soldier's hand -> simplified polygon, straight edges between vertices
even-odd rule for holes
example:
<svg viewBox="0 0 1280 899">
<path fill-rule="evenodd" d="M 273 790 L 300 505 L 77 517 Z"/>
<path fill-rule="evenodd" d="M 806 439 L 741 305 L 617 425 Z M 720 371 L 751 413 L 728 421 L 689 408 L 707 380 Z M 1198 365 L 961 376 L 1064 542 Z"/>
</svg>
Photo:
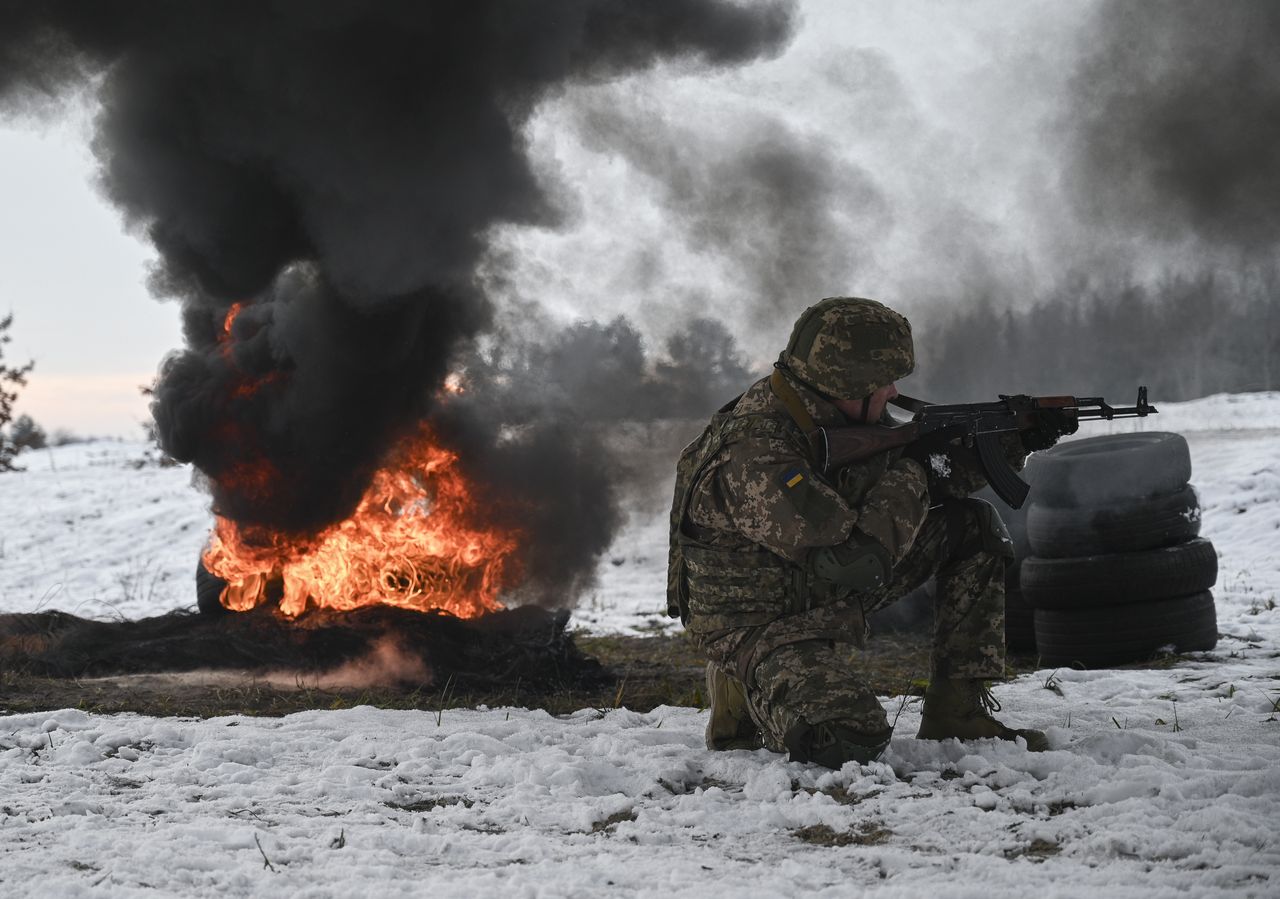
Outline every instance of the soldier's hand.
<svg viewBox="0 0 1280 899">
<path fill-rule="evenodd" d="M 972 452 L 944 433 L 940 432 L 915 441 L 903 450 L 903 457 L 915 460 L 924 468 L 931 488 L 965 469 L 972 468 L 977 464 Z"/>
</svg>

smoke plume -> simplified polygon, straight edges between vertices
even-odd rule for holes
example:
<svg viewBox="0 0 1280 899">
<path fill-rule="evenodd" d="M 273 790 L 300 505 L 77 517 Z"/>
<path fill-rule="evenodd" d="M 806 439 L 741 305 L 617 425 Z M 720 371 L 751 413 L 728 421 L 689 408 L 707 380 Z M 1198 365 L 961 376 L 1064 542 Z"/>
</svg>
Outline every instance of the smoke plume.
<svg viewBox="0 0 1280 899">
<path fill-rule="evenodd" d="M 751 326 L 775 326 L 809 303 L 835 292 L 866 264 L 865 236 L 886 224 L 889 209 L 877 186 L 860 167 L 840 158 L 824 140 L 803 135 L 778 117 L 757 114 L 724 129 L 696 129 L 666 120 L 660 110 L 624 109 L 602 103 L 581 110 L 579 124 L 587 147 L 605 155 L 622 157 L 652 184 L 647 193 L 661 202 L 669 228 L 677 229 L 684 243 L 708 267 L 720 265 L 734 269 L 742 291 L 734 300 Z"/>
<path fill-rule="evenodd" d="M 1193 236 L 1208 245 L 1251 255 L 1260 251 L 1274 257 L 1280 238 L 1280 54 L 1280 7 L 1266 0 L 1225 3 L 1172 3 L 1110 0 L 1100 7 L 1080 39 L 1087 51 L 1075 74 L 1069 109 L 1075 200 L 1091 224 L 1140 231 L 1152 239 L 1177 243 Z"/>
<path fill-rule="evenodd" d="M 524 127 L 540 101 L 566 84 L 603 82 L 664 60 L 696 68 L 730 65 L 779 51 L 789 36 L 792 14 L 785 1 L 745 8 L 727 0 L 568 0 L 551 5 L 462 0 L 444 3 L 289 0 L 197 4 L 0 0 L 0 110 L 23 110 L 93 78 L 102 107 L 94 143 L 104 192 L 161 253 L 152 292 L 182 299 L 186 349 L 164 362 L 152 407 L 163 447 L 209 476 L 217 511 L 245 524 L 305 535 L 349 514 L 389 444 L 434 412 L 437 391 L 456 356 L 492 324 L 493 308 L 476 274 L 493 227 L 556 223 L 556 206 L 529 165 Z M 444 416 L 440 429 L 498 474 L 489 482 L 514 508 L 535 509 L 534 550 L 547 584 L 573 582 L 585 564 L 554 549 L 568 524 L 593 536 L 581 544 L 589 555 L 617 520 L 607 470 L 588 438 L 574 435 L 567 420 L 537 421 L 512 438 L 478 395 Z"/>
</svg>

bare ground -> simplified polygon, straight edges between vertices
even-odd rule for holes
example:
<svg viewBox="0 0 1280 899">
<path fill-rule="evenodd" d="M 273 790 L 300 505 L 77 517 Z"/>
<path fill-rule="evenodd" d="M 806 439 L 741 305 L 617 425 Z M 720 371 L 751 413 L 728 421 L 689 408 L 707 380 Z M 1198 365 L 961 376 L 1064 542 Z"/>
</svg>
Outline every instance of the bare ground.
<svg viewBox="0 0 1280 899">
<path fill-rule="evenodd" d="M 660 705 L 704 707 L 704 661 L 683 636 L 590 636 L 577 633 L 572 638 L 581 651 L 601 662 L 601 676 L 584 685 L 510 683 L 482 689 L 458 688 L 452 681 L 422 685 L 342 687 L 328 685 L 307 676 L 236 671 L 199 671 L 176 674 L 141 674 L 88 678 L 60 678 L 34 675 L 12 668 L 0 671 L 0 715 L 71 707 L 98 713 L 132 712 L 160 716 L 282 715 L 304 710 L 345 708 L 359 705 L 435 711 L 452 708 L 537 707 L 558 715 L 584 708 L 628 708 L 644 712 Z M 918 633 L 889 633 L 874 639 L 859 661 L 875 690 L 882 695 L 920 694 L 928 678 L 928 639 Z M 1009 655 L 1009 675 L 1035 670 L 1035 656 Z"/>
</svg>

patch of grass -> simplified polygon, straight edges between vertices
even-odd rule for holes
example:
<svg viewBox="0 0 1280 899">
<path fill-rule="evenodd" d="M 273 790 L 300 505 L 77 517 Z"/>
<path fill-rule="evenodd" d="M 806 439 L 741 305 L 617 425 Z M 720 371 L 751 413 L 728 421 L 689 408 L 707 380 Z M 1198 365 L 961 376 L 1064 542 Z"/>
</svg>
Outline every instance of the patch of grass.
<svg viewBox="0 0 1280 899">
<path fill-rule="evenodd" d="M 1264 698 L 1270 705 L 1270 715 L 1265 721 L 1277 721 L 1276 715 L 1280 713 L 1280 693 L 1274 698 L 1264 691 Z"/>
<path fill-rule="evenodd" d="M 1058 672 L 1056 668 L 1045 680 L 1042 685 L 1043 688 L 1052 692 L 1060 697 L 1064 696 L 1060 681 L 1057 676 Z"/>
<path fill-rule="evenodd" d="M 1006 851 L 1003 856 L 1007 859 L 1028 858 L 1035 862 L 1041 862 L 1050 857 L 1060 854 L 1062 850 L 1061 844 L 1035 837 L 1028 846 L 1022 846 Z"/>
<path fill-rule="evenodd" d="M 474 800 L 460 796 L 440 796 L 428 798 L 406 803 L 397 803 L 391 802 L 385 803 L 388 807 L 407 812 L 428 812 L 439 808 L 460 805 L 469 810 L 475 804 Z"/>
<path fill-rule="evenodd" d="M 879 794 L 882 790 L 875 790 L 865 793 L 849 793 L 843 785 L 836 785 L 828 789 L 808 788 L 799 788 L 797 784 L 793 782 L 792 790 L 801 789 L 811 795 L 820 793 L 829 797 L 839 804 L 853 806 Z"/>
<path fill-rule="evenodd" d="M 792 836 L 801 842 L 823 847 L 868 846 L 881 845 L 889 840 L 893 834 L 879 822 L 868 822 L 859 826 L 856 830 L 844 831 L 837 831 L 825 824 L 812 825 L 791 831 Z"/>
<path fill-rule="evenodd" d="M 616 828 L 618 824 L 637 820 L 637 812 L 633 809 L 629 808 L 618 812 L 594 823 L 589 833 L 595 834 L 604 833 L 612 833 Z"/>
</svg>

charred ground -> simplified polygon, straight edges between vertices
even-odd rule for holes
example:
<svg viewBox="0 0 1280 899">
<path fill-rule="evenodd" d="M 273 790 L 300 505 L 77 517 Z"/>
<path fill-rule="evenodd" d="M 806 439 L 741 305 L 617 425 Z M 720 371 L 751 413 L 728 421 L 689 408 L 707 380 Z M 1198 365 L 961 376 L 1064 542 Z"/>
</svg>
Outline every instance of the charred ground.
<svg viewBox="0 0 1280 899">
<path fill-rule="evenodd" d="M 621 707 L 643 712 L 664 705 L 704 708 L 704 658 L 682 635 L 640 636 L 571 634 L 566 635 L 583 658 L 600 666 L 590 678 L 481 684 L 447 679 L 442 683 L 359 687 L 315 686 L 315 679 L 299 673 L 293 683 L 282 677 L 238 671 L 218 677 L 145 674 L 81 678 L 53 677 L 10 662 L 0 667 L 0 715 L 74 707 L 93 713 L 131 712 L 159 716 L 283 715 L 306 710 L 347 708 L 360 705 L 441 712 L 452 708 L 503 707 L 541 708 L 557 716 L 586 708 L 608 709 Z M 929 640 L 924 634 L 898 633 L 875 637 L 862 657 L 873 688 L 882 695 L 921 694 L 928 675 Z M 1036 657 L 1010 654 L 1007 665 L 1010 676 L 1036 670 Z"/>
</svg>

